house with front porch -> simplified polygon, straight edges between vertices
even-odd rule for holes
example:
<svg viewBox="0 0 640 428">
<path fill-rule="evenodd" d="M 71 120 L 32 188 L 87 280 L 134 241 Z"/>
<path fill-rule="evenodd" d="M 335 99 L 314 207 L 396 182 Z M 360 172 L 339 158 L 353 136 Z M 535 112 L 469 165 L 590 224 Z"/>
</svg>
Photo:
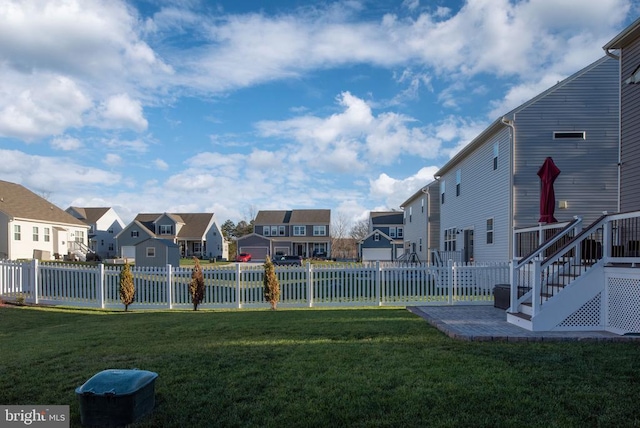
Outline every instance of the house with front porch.
<svg viewBox="0 0 640 428">
<path fill-rule="evenodd" d="M 408 261 L 423 262 L 430 264 L 435 262 L 432 258 L 432 254 L 437 253 L 439 246 L 439 235 L 440 213 L 438 186 L 437 180 L 432 182 L 422 187 L 400 205 L 403 211 L 404 239 L 404 259 Z"/>
<path fill-rule="evenodd" d="M 359 242 L 359 250 L 361 261 L 395 261 L 401 259 L 404 253 L 404 216 L 402 211 L 372 211 L 369 215 L 369 234 Z"/>
<path fill-rule="evenodd" d="M 69 258 L 85 260 L 88 251 L 87 238 L 90 227 L 86 224 L 23 186 L 18 184 L 0 180 L 0 258 L 12 260 L 37 258 L 43 260 Z"/>
<path fill-rule="evenodd" d="M 551 157 L 561 172 L 554 184 L 556 201 L 555 217 L 561 226 L 580 216 L 587 224 L 598 218 L 603 211 L 614 212 L 618 207 L 618 140 L 619 102 L 618 95 L 619 63 L 606 55 L 523 104 L 498 118 L 440 169 L 435 175 L 439 188 L 440 218 L 440 250 L 450 255 L 457 254 L 457 262 L 492 262 L 509 261 L 515 256 L 525 255 L 531 248 L 523 250 L 513 236 L 518 229 L 540 225 L 541 182 L 537 173 L 547 157 Z"/>
<path fill-rule="evenodd" d="M 149 238 L 158 238 L 168 240 L 178 245 L 180 257 L 191 257 L 228 259 L 228 243 L 224 237 L 213 213 L 141 213 L 116 236 L 120 257 L 131 259 L 135 258 L 136 252 L 135 248 L 138 243 Z"/>
<path fill-rule="evenodd" d="M 254 233 L 238 238 L 237 243 L 238 253 L 251 253 L 253 260 L 265 260 L 267 256 L 280 255 L 297 255 L 305 258 L 316 257 L 329 257 L 331 253 L 331 240 L 330 233 L 331 211 L 327 209 L 299 209 L 295 210 L 262 210 L 258 212 L 254 221 Z"/>
<path fill-rule="evenodd" d="M 89 226 L 89 232 L 88 239 L 90 249 L 101 259 L 113 258 L 117 257 L 116 242 L 115 236 L 121 232 L 126 225 L 112 207 L 81 207 L 71 206 L 65 211 Z"/>
</svg>

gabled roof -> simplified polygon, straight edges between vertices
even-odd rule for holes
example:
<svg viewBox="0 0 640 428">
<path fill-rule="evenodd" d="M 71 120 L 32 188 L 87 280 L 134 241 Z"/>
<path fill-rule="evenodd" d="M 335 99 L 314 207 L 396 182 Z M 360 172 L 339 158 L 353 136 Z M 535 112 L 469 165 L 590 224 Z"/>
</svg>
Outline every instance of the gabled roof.
<svg viewBox="0 0 640 428">
<path fill-rule="evenodd" d="M 607 53 L 613 49 L 619 49 L 623 48 L 632 42 L 640 37 L 640 18 L 639 18 L 617 35 L 613 39 L 603 46 L 603 48 Z"/>
<path fill-rule="evenodd" d="M 149 241 L 152 241 L 160 243 L 166 247 L 175 248 L 179 247 L 178 246 L 177 244 L 170 240 L 161 238 L 154 237 L 150 237 L 135 244 L 135 246 L 138 246 Z"/>
<path fill-rule="evenodd" d="M 79 207 L 71 206 L 70 209 L 72 209 L 76 212 L 81 216 L 80 220 L 84 221 L 85 223 L 90 225 L 98 222 L 110 209 L 109 207 Z"/>
<path fill-rule="evenodd" d="M 357 242 L 360 244 L 364 243 L 365 241 L 377 233 L 378 234 L 384 239 L 392 243 L 396 240 L 395 239 L 390 237 L 390 236 L 381 231 L 376 229 L 377 230 L 375 230 L 371 232 L 359 241 Z"/>
<path fill-rule="evenodd" d="M 254 221 L 254 224 L 259 225 L 299 224 L 313 224 L 330 223 L 330 215 L 331 211 L 328 209 L 302 209 L 298 210 L 273 210 L 259 211 Z"/>
<path fill-rule="evenodd" d="M 153 233 L 155 232 L 155 224 L 161 217 L 165 215 L 177 223 L 185 224 L 178 232 L 177 239 L 200 239 L 205 236 L 214 217 L 214 213 L 164 213 L 160 214 L 156 213 L 141 213 L 136 216 L 134 220 L 136 220 Z"/>
<path fill-rule="evenodd" d="M 404 215 L 402 211 L 389 211 L 385 212 L 370 212 L 370 217 L 372 225 L 402 225 L 404 221 Z"/>
<path fill-rule="evenodd" d="M 0 212 L 5 213 L 8 217 L 22 219 L 77 226 L 88 227 L 85 223 L 19 184 L 9 182 L 0 180 Z"/>
<path fill-rule="evenodd" d="M 399 206 L 404 209 L 406 207 L 412 202 L 418 198 L 428 193 L 432 188 L 436 188 L 437 190 L 437 181 L 433 181 L 428 184 L 422 187 L 412 195 L 404 202 Z"/>
<path fill-rule="evenodd" d="M 526 102 L 498 118 L 474 139 L 464 147 L 439 170 L 434 174 L 436 178 L 439 178 L 456 165 L 470 153 L 471 153 L 487 141 L 487 139 L 503 128 L 507 126 L 507 122 L 514 119 L 516 114 L 568 84 L 572 82 L 579 77 L 605 62 L 613 60 L 610 56 L 605 56 L 559 82 L 555 85 L 539 94 Z"/>
</svg>

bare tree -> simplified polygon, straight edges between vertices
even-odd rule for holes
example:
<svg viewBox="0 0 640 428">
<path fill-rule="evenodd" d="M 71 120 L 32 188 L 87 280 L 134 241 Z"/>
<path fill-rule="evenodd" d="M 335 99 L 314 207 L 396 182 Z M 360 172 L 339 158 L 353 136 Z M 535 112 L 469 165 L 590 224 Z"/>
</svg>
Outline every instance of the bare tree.
<svg viewBox="0 0 640 428">
<path fill-rule="evenodd" d="M 351 228 L 350 232 L 350 236 L 357 241 L 364 239 L 369 233 L 369 223 L 368 219 L 364 219 L 356 222 Z"/>
<path fill-rule="evenodd" d="M 341 213 L 334 217 L 330 227 L 331 247 L 331 257 L 338 257 L 342 258 L 349 257 L 352 252 L 350 247 L 352 242 L 349 238 L 349 229 L 351 221 L 347 215 L 343 213 Z"/>
</svg>

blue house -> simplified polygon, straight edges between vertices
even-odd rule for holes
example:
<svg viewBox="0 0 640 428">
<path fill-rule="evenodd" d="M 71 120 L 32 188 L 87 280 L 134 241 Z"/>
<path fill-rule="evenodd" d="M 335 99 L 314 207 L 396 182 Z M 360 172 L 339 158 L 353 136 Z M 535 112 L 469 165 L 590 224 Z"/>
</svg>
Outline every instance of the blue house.
<svg viewBox="0 0 640 428">
<path fill-rule="evenodd" d="M 394 261 L 399 259 L 404 253 L 404 214 L 400 211 L 386 211 L 384 212 L 370 212 L 369 223 L 369 234 L 359 242 L 359 250 L 361 261 Z"/>
</svg>

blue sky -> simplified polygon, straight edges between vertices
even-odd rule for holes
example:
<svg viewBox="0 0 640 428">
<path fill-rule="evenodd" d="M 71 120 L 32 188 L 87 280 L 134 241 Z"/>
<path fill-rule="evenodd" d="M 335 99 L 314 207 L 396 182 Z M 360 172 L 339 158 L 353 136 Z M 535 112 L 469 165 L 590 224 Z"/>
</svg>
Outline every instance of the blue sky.
<svg viewBox="0 0 640 428">
<path fill-rule="evenodd" d="M 629 0 L 560 0 L 378 1 L 352 0 L 323 2 L 295 0 L 261 2 L 241 1 L 0 0 L 0 179 L 19 183 L 61 206 L 112 206 L 128 222 L 139 212 L 215 212 L 220 221 L 246 219 L 258 210 L 277 209 L 331 208 L 334 219 L 359 220 L 371 210 L 394 209 L 433 177 L 434 172 L 495 119 L 604 55 L 602 46 L 639 16 L 640 3 Z"/>
</svg>

